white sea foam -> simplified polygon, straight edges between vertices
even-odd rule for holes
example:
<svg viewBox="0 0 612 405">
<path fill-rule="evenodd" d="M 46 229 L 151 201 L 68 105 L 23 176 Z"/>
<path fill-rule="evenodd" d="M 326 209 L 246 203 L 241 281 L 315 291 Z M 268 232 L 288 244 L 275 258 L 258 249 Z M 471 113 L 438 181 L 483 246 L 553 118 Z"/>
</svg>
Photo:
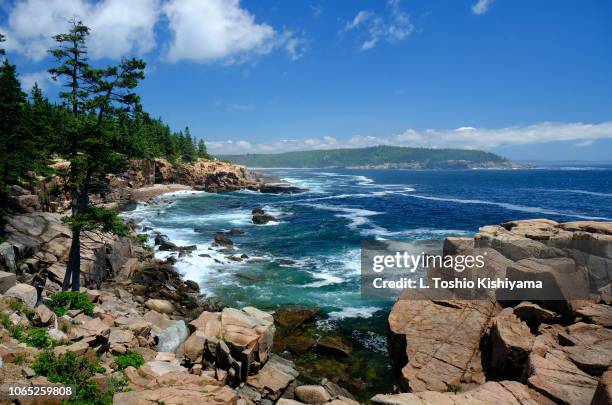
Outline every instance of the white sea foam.
<svg viewBox="0 0 612 405">
<path fill-rule="evenodd" d="M 356 229 L 360 227 L 370 223 L 368 217 L 383 214 L 382 212 L 378 212 L 365 209 L 330 205 L 322 204 L 303 204 L 314 208 L 337 212 L 341 212 L 335 216 L 347 219 L 350 221 L 348 225 L 349 229 Z"/>
<path fill-rule="evenodd" d="M 571 189 L 548 189 L 550 190 L 542 189 L 538 189 L 538 190 L 554 192 L 563 193 L 567 193 L 582 194 L 595 196 L 608 197 L 612 197 L 612 193 L 608 193 L 589 191 L 585 190 Z"/>
<path fill-rule="evenodd" d="M 406 194 L 404 195 L 416 198 L 437 201 L 441 201 L 452 202 L 462 204 L 470 204 L 489 205 L 496 206 L 510 210 L 531 213 L 535 213 L 547 215 L 553 215 L 570 217 L 591 220 L 600 220 L 611 221 L 611 218 L 590 216 L 572 213 L 556 211 L 543 208 L 518 205 L 514 204 L 480 200 L 449 198 L 436 197 L 411 194 Z"/>
<path fill-rule="evenodd" d="M 372 317 L 375 313 L 382 309 L 378 307 L 368 306 L 370 307 L 352 307 L 344 308 L 338 311 L 334 311 L 329 313 L 329 318 L 332 320 L 337 320 L 349 318 L 368 318 Z"/>
<path fill-rule="evenodd" d="M 305 285 L 302 287 L 307 288 L 318 288 L 326 286 L 335 284 L 339 284 L 345 281 L 343 278 L 336 275 L 331 274 L 327 272 L 311 272 L 313 277 L 319 280 Z"/>
</svg>

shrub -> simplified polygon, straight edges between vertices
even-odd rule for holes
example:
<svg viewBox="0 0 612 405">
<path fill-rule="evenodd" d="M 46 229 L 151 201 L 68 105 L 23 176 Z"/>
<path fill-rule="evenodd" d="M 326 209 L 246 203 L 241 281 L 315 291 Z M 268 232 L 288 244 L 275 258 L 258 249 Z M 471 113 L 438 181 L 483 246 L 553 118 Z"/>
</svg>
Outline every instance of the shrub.
<svg viewBox="0 0 612 405">
<path fill-rule="evenodd" d="M 144 359 L 139 353 L 135 352 L 130 352 L 130 353 L 123 355 L 118 356 L 114 359 L 117 366 L 118 370 L 123 370 L 128 367 L 131 366 L 138 368 L 145 363 Z"/>
<path fill-rule="evenodd" d="M 21 313 L 25 315 L 28 319 L 32 320 L 35 314 L 35 311 L 25 305 L 20 301 L 16 299 L 11 299 L 9 302 L 9 307 L 13 310 Z"/>
<path fill-rule="evenodd" d="M 32 367 L 37 374 L 44 376 L 52 383 L 60 383 L 72 386 L 75 391 L 73 397 L 66 403 L 71 404 L 84 404 L 107 405 L 112 404 L 112 396 L 118 389 L 117 384 L 112 384 L 107 392 L 100 393 L 95 381 L 90 379 L 95 372 L 105 372 L 104 368 L 99 365 L 97 360 L 92 362 L 84 357 L 77 357 L 74 353 L 70 352 L 63 355 L 57 356 L 51 351 L 44 351 L 38 355 Z"/>
<path fill-rule="evenodd" d="M 41 349 L 49 348 L 54 344 L 51 338 L 48 334 L 46 329 L 42 328 L 32 328 L 28 330 L 26 335 L 22 335 L 22 338 L 19 340 L 29 345 Z"/>
<path fill-rule="evenodd" d="M 51 308 L 57 316 L 62 316 L 69 310 L 76 309 L 83 310 L 87 315 L 92 316 L 93 314 L 93 305 L 91 301 L 85 293 L 69 291 L 54 293 L 44 303 Z"/>
</svg>

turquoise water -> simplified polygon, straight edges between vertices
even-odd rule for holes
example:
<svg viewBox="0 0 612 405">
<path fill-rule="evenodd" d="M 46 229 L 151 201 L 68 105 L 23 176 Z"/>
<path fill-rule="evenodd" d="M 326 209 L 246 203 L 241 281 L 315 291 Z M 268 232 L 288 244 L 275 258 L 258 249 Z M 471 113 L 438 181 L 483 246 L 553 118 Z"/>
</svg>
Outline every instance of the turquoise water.
<svg viewBox="0 0 612 405">
<path fill-rule="evenodd" d="M 332 322 L 354 318 L 365 319 L 389 308 L 390 303 L 361 300 L 359 286 L 360 260 L 359 246 L 362 239 L 439 239 L 453 235 L 470 235 L 481 226 L 513 219 L 545 217 L 561 221 L 612 218 L 612 171 L 608 168 L 562 168 L 558 169 L 445 171 L 379 170 L 268 170 L 290 183 L 309 189 L 306 193 L 291 195 L 275 195 L 246 191 L 218 194 L 199 192 L 186 192 L 160 197 L 157 205 L 140 207 L 126 215 L 164 234 L 179 245 L 197 245 L 197 252 L 179 259 L 177 267 L 187 278 L 197 281 L 205 294 L 218 297 L 225 304 L 235 306 L 253 305 L 265 309 L 273 309 L 280 305 L 293 304 L 322 307 Z M 245 232 L 245 236 L 231 236 L 236 245 L 233 253 L 224 253 L 211 246 L 214 232 L 237 228 Z M 260 206 L 279 220 L 261 227 L 251 224 L 251 209 Z M 239 263 L 226 259 L 229 254 L 246 254 L 248 259 Z M 205 253 L 212 257 L 199 257 Z"/>
</svg>

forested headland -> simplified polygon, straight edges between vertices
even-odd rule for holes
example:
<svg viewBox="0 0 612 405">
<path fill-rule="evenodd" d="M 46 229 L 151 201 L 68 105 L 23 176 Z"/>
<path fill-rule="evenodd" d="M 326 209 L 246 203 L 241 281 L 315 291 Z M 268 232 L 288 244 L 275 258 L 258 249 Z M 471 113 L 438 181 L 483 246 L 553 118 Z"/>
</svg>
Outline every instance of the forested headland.
<svg viewBox="0 0 612 405">
<path fill-rule="evenodd" d="M 2 60 L 0 68 L 0 208 L 5 215 L 9 206 L 7 199 L 10 186 L 27 184 L 37 176 L 48 176 L 54 173 L 48 164 L 61 159 L 70 160 L 74 170 L 72 181 L 92 184 L 106 174 L 120 170 L 129 159 L 162 157 L 173 163 L 190 162 L 199 158 L 210 159 L 204 141 L 193 136 L 188 127 L 175 132 L 160 118 L 154 117 L 145 111 L 135 89 L 144 76 L 146 62 L 138 59 L 125 59 L 117 66 L 96 67 L 88 60 L 86 41 L 90 30 L 78 21 L 71 21 L 71 32 L 54 36 L 57 46 L 49 51 L 58 62 L 49 72 L 63 89 L 57 94 L 46 95 L 36 83 L 29 93 L 24 92 L 16 67 L 2 47 L 5 37 L 0 33 L 0 56 Z"/>
<path fill-rule="evenodd" d="M 374 147 L 360 148 L 300 151 L 272 154 L 223 155 L 218 157 L 235 163 L 246 165 L 250 167 L 281 167 L 304 168 L 340 167 L 401 168 L 436 169 L 449 168 L 465 168 L 495 166 L 505 166 L 511 163 L 502 157 L 492 153 L 477 150 L 457 149 L 437 149 L 388 146 L 372 146 Z"/>
</svg>

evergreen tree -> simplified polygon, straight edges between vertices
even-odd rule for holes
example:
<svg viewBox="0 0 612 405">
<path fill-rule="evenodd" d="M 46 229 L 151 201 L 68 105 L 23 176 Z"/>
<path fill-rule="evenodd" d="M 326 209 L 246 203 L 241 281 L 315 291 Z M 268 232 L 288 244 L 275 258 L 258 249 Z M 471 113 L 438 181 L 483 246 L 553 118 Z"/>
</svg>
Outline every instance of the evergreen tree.
<svg viewBox="0 0 612 405">
<path fill-rule="evenodd" d="M 208 154 L 206 146 L 204 141 L 203 140 L 199 140 L 198 143 L 198 149 L 197 154 L 199 158 L 206 159 L 210 159 L 210 155 Z"/>
<path fill-rule="evenodd" d="M 62 289 L 80 291 L 80 235 L 82 230 L 101 228 L 106 231 L 126 234 L 127 230 L 113 214 L 99 208 L 91 206 L 89 196 L 92 191 L 101 191 L 105 182 L 106 174 L 115 172 L 121 168 L 126 156 L 118 152 L 123 149 L 117 132 L 117 123 L 122 119 L 140 111 L 139 97 L 132 91 L 144 77 L 145 62 L 135 59 L 123 60 L 119 66 L 112 66 L 102 69 L 94 69 L 88 64 L 86 41 L 90 29 L 78 21 L 72 19 L 70 31 L 65 34 L 56 35 L 54 39 L 58 44 L 51 52 L 60 64 L 49 71 L 55 80 L 62 79 L 67 91 L 60 92 L 60 96 L 66 103 L 71 112 L 71 121 L 65 129 L 69 145 L 68 157 L 70 161 L 69 185 L 72 199 L 71 204 L 72 216 L 66 219 L 70 225 L 73 234 L 66 274 L 63 283 Z"/>
<path fill-rule="evenodd" d="M 185 128 L 185 133 L 183 141 L 182 149 L 182 153 L 181 157 L 183 161 L 188 162 L 193 162 L 197 157 L 197 153 L 195 144 L 191 135 L 188 127 Z"/>
</svg>

